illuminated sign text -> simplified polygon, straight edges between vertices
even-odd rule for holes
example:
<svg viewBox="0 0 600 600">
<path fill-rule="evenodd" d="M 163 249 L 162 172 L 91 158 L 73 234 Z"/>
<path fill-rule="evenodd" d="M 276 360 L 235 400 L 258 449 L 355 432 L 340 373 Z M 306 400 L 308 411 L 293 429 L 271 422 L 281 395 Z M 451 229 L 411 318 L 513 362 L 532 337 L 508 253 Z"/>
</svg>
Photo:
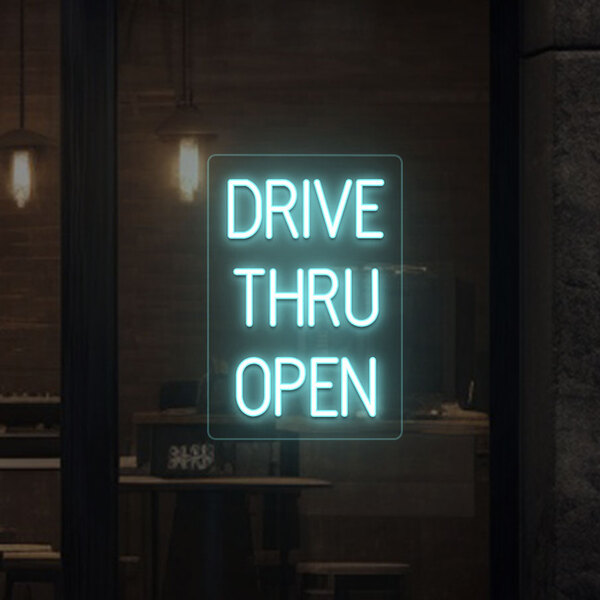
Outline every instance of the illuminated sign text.
<svg viewBox="0 0 600 600">
<path fill-rule="evenodd" d="M 283 438 L 287 419 L 299 417 L 330 424 L 307 434 L 309 438 L 345 438 L 334 423 L 339 420 L 352 422 L 354 430 L 383 416 L 401 415 L 401 278 L 401 205 L 402 165 L 396 156 L 305 156 L 219 155 L 209 160 L 208 206 L 209 338 L 208 374 L 220 364 L 226 384 L 221 397 L 208 385 L 209 432 L 218 407 L 235 425 L 225 439 Z M 365 436 L 352 434 L 352 440 L 370 436 L 368 429 Z M 270 429 L 268 435 L 255 427 L 264 426 Z"/>
</svg>

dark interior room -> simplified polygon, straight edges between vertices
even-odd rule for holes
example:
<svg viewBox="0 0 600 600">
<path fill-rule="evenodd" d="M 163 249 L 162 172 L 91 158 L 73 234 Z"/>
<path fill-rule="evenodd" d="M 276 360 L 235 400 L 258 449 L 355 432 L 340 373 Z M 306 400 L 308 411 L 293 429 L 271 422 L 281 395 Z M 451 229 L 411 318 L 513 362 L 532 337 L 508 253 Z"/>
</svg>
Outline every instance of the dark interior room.
<svg viewBox="0 0 600 600">
<path fill-rule="evenodd" d="M 409 2 L 200 2 L 192 0 L 122 0 L 117 4 L 118 400 L 118 434 L 122 490 L 119 497 L 120 592 L 123 598 L 274 597 L 321 597 L 336 578 L 335 567 L 360 581 L 380 574 L 382 589 L 363 594 L 393 594 L 389 581 L 400 580 L 406 597 L 439 599 L 485 598 L 489 579 L 488 405 L 489 317 L 488 70 L 489 6 L 474 0 Z M 187 144 L 201 166 L 213 154 L 395 154 L 402 157 L 405 172 L 404 251 L 406 369 L 403 437 L 397 441 L 250 441 L 215 444 L 215 468 L 223 475 L 256 478 L 273 476 L 322 481 L 322 487 L 228 489 L 215 496 L 191 485 L 189 492 L 173 485 L 164 454 L 202 438 L 206 398 L 200 390 L 207 377 L 205 192 L 184 187 L 180 171 Z M 61 237 L 60 206 L 60 2 L 25 0 L 3 5 L 1 128 L 12 131 L 24 117 L 26 128 L 45 136 L 49 143 L 32 154 L 32 189 L 23 206 L 3 187 L 1 210 L 2 338 L 0 360 L 2 459 L 8 468 L 1 471 L 1 542 L 60 548 L 59 451 Z M 13 597 L 46 597 L 52 585 L 17 580 Z M 215 527 L 226 568 L 205 546 Z M 162 488 L 137 481 L 145 477 L 163 477 Z M 200 559 L 213 574 L 210 582 L 197 564 Z M 189 123 L 176 121 L 189 108 Z"/>
</svg>

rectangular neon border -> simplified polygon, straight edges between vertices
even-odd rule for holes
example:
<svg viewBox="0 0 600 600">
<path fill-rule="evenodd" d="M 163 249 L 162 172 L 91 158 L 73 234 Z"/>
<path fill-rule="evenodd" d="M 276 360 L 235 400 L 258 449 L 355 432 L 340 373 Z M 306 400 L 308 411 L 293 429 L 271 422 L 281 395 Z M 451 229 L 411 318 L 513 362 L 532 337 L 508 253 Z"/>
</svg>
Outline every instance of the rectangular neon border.
<svg viewBox="0 0 600 600">
<path fill-rule="evenodd" d="M 403 436 L 404 416 L 404 359 L 403 335 L 404 323 L 404 289 L 403 285 L 404 273 L 403 220 L 404 222 L 403 205 L 404 200 L 403 193 L 404 183 L 403 160 L 398 154 L 312 154 L 308 153 L 300 154 L 254 154 L 240 153 L 224 154 L 213 154 L 207 159 L 206 168 L 206 279 L 207 286 L 206 299 L 206 375 L 207 419 L 206 428 L 209 439 L 216 441 L 357 441 L 393 441 L 398 440 Z M 299 157 L 376 158 L 396 158 L 400 163 L 400 261 L 402 268 L 400 278 L 400 400 L 401 407 L 400 418 L 400 433 L 394 437 L 271 437 L 267 438 L 255 437 L 214 437 L 210 431 L 210 191 L 210 160 L 217 157 L 278 157 L 295 158 Z"/>
</svg>

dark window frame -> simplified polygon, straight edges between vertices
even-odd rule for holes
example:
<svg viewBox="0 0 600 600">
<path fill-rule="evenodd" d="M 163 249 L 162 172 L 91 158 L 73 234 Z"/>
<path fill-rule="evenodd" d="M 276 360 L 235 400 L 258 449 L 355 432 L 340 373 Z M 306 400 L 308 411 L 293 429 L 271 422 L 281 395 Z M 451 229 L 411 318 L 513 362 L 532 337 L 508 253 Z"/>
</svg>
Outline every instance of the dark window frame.
<svg viewBox="0 0 600 600">
<path fill-rule="evenodd" d="M 519 472 L 520 406 L 520 196 L 520 20 L 521 2 L 517 0 L 491 0 L 490 9 L 490 300 L 490 565 L 491 600 L 519 599 L 520 549 L 520 476 Z"/>
<path fill-rule="evenodd" d="M 118 521 L 118 497 L 117 306 L 116 73 L 116 0 L 61 0 L 61 188 L 62 336 L 61 380 L 62 411 L 61 424 L 62 538 L 61 544 L 65 599 L 108 600 L 117 596 Z"/>
</svg>

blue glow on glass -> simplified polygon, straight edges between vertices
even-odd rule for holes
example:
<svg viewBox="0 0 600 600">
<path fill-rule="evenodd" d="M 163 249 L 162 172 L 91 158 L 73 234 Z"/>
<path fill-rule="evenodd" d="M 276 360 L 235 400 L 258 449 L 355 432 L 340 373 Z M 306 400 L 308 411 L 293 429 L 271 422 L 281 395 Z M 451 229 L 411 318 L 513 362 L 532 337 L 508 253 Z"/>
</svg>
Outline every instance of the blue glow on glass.
<svg viewBox="0 0 600 600">
<path fill-rule="evenodd" d="M 292 391 L 300 388 L 305 381 L 306 377 L 306 370 L 305 366 L 299 359 L 292 357 L 275 357 L 275 416 L 279 418 L 282 414 L 282 391 Z M 282 372 L 284 366 L 292 366 L 297 368 L 298 372 L 297 378 L 292 382 L 283 383 Z"/>
<path fill-rule="evenodd" d="M 291 209 L 295 206 L 297 198 L 297 192 L 296 188 L 289 180 L 283 179 L 266 179 L 266 208 L 265 213 L 266 225 L 266 239 L 273 239 L 273 213 L 281 213 L 286 223 L 293 238 L 298 240 L 299 234 L 290 213 Z M 284 187 L 289 191 L 290 197 L 287 203 L 283 205 L 273 205 L 273 187 Z"/>
<path fill-rule="evenodd" d="M 260 191 L 256 185 L 248 179 L 229 179 L 227 182 L 227 234 L 229 239 L 247 239 L 253 236 L 258 230 L 260 226 L 262 217 L 262 204 Z M 247 187 L 252 193 L 254 198 L 255 208 L 255 218 L 251 227 L 244 231 L 236 231 L 235 226 L 235 187 Z"/>
<path fill-rule="evenodd" d="M 363 204 L 363 188 L 368 187 L 382 187 L 385 183 L 383 179 L 357 179 L 356 184 L 357 188 L 356 193 L 356 237 L 366 239 L 380 239 L 384 237 L 383 231 L 364 231 L 363 217 L 365 212 L 378 212 L 379 206 L 373 203 L 367 204 Z"/>
<path fill-rule="evenodd" d="M 323 302 L 330 316 L 332 322 L 335 327 L 340 327 L 340 322 L 335 309 L 333 305 L 332 300 L 339 288 L 339 283 L 337 275 L 331 269 L 323 268 L 312 268 L 308 270 L 308 327 L 315 327 L 315 306 L 317 302 Z M 324 293 L 316 293 L 316 277 L 327 277 L 331 283 L 329 290 Z"/>
<path fill-rule="evenodd" d="M 252 327 L 254 323 L 253 316 L 253 276 L 264 276 L 266 272 L 264 268 L 235 268 L 233 271 L 234 276 L 245 276 L 246 280 L 245 285 L 245 321 L 246 327 Z"/>
<path fill-rule="evenodd" d="M 358 319 L 353 315 L 352 304 L 352 296 L 353 292 L 352 279 L 352 270 L 349 268 L 345 268 L 345 312 L 347 320 L 353 325 L 357 327 L 366 327 L 372 324 L 379 317 L 379 270 L 376 268 L 371 269 L 371 314 L 367 317 L 363 319 Z"/>
<path fill-rule="evenodd" d="M 341 413 L 343 417 L 348 417 L 348 380 L 350 379 L 354 387 L 366 409 L 370 417 L 375 417 L 377 413 L 377 386 L 376 382 L 377 370 L 377 362 L 375 357 L 369 358 L 369 394 L 366 393 L 348 358 L 344 356 L 341 361 Z"/>
<path fill-rule="evenodd" d="M 333 382 L 329 380 L 318 380 L 318 365 L 337 365 L 340 360 L 336 357 L 312 357 L 310 361 L 310 413 L 312 417 L 319 418 L 323 417 L 328 418 L 334 418 L 338 416 L 338 411 L 333 409 L 318 409 L 318 390 L 323 389 L 333 389 Z"/>
<path fill-rule="evenodd" d="M 384 155 L 212 155 L 207 164 L 207 290 L 207 371 L 214 360 L 232 366 L 227 380 L 229 404 L 211 403 L 210 379 L 207 372 L 208 435 L 217 439 L 258 439 L 264 430 L 250 427 L 249 421 L 266 421 L 275 428 L 268 439 L 287 439 L 298 415 L 319 419 L 293 439 L 390 439 L 387 426 L 381 430 L 373 425 L 380 418 L 399 419 L 402 434 L 403 375 L 402 324 L 402 277 L 391 280 L 371 267 L 381 264 L 402 264 L 402 159 Z M 215 410 L 226 415 L 232 410 L 241 421 L 234 420 L 227 431 L 220 425 L 211 432 L 211 417 Z M 345 433 L 344 424 L 353 416 L 360 416 Z M 393 311 L 386 310 L 388 292 L 394 299 Z M 232 335 L 218 335 L 222 323 Z M 245 421 L 247 425 L 241 436 L 236 427 Z M 217 334 L 208 335 L 215 323 Z"/>
<path fill-rule="evenodd" d="M 236 371 L 236 401 L 241 411 L 249 417 L 256 417 L 265 413 L 269 407 L 271 399 L 271 376 L 269 368 L 266 362 L 262 359 L 258 357 L 250 357 L 243 360 L 239 365 Z M 263 371 L 264 383 L 263 401 L 259 407 L 252 409 L 247 406 L 244 399 L 244 371 L 251 366 L 256 366 Z"/>
<path fill-rule="evenodd" d="M 297 269 L 297 292 L 277 292 L 277 270 L 273 268 L 269 270 L 269 295 L 270 299 L 269 322 L 271 327 L 277 327 L 277 300 L 291 300 L 297 302 L 297 327 L 304 327 L 304 269 L 301 268 Z"/>
<path fill-rule="evenodd" d="M 320 179 L 314 179 L 314 185 L 329 237 L 332 239 L 336 237 L 344 211 L 346 207 L 352 184 L 352 179 L 346 179 L 343 190 L 333 220 L 332 219 L 322 186 Z"/>
</svg>

